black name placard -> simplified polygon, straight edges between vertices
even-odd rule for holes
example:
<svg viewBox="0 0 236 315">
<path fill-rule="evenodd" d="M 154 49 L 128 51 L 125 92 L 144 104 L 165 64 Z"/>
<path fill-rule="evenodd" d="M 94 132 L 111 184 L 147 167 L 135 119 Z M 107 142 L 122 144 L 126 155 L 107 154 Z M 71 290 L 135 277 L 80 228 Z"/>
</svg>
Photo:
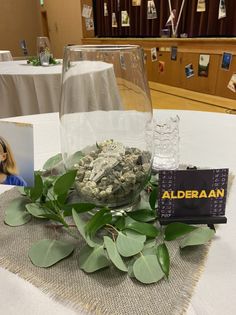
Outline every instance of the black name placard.
<svg viewBox="0 0 236 315">
<path fill-rule="evenodd" d="M 210 169 L 198 170 L 194 169 L 184 170 L 167 170 L 159 171 L 158 211 L 161 224 L 166 224 L 172 222 L 183 222 L 197 224 L 226 223 L 225 211 L 228 179 L 228 169 Z"/>
</svg>

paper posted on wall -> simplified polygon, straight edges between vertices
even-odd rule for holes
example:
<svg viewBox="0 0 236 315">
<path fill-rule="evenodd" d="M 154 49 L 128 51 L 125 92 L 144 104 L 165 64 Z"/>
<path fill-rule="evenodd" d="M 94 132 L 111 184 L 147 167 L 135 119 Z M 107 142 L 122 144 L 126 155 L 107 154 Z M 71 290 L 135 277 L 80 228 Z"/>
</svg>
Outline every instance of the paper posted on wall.
<svg viewBox="0 0 236 315">
<path fill-rule="evenodd" d="M 94 30 L 94 23 L 93 18 L 85 18 L 85 22 L 86 30 L 89 31 Z"/>
<path fill-rule="evenodd" d="M 205 0 L 198 0 L 197 7 L 197 12 L 205 12 L 206 10 L 206 4 Z"/>
<path fill-rule="evenodd" d="M 151 58 L 152 62 L 157 61 L 157 48 L 155 47 L 153 48 L 151 48 Z"/>
<path fill-rule="evenodd" d="M 171 60 L 176 61 L 177 59 L 177 54 L 178 48 L 176 46 L 172 46 L 171 49 Z"/>
<path fill-rule="evenodd" d="M 225 70 L 229 70 L 231 64 L 232 58 L 232 54 L 227 52 L 223 52 L 221 64 L 221 69 Z"/>
<path fill-rule="evenodd" d="M 84 4 L 83 6 L 82 13 L 82 17 L 86 18 L 90 18 L 92 11 L 92 7 L 88 5 Z"/>
<path fill-rule="evenodd" d="M 193 65 L 191 64 L 189 64 L 185 66 L 185 72 L 186 78 L 189 78 L 194 76 L 194 72 Z"/>
<path fill-rule="evenodd" d="M 117 23 L 116 14 L 114 11 L 112 14 L 112 28 L 117 28 L 118 27 Z"/>
<path fill-rule="evenodd" d="M 147 3 L 147 19 L 156 19 L 157 17 L 157 13 L 155 4 L 153 0 L 149 0 Z"/>
<path fill-rule="evenodd" d="M 233 73 L 233 74 L 227 86 L 227 88 L 231 90 L 232 92 L 236 93 L 236 73 Z"/>
<path fill-rule="evenodd" d="M 104 16 L 108 16 L 108 11 L 107 4 L 108 3 L 104 2 Z"/>
<path fill-rule="evenodd" d="M 226 7 L 225 0 L 219 0 L 219 8 L 218 15 L 218 19 L 221 19 L 226 17 Z"/>
<path fill-rule="evenodd" d="M 124 27 L 129 27 L 130 25 L 129 16 L 127 11 L 121 11 L 121 26 Z"/>
<path fill-rule="evenodd" d="M 200 54 L 199 58 L 198 71 L 198 76 L 204 77 L 208 77 L 209 65 L 210 59 L 210 55 L 204 54 Z"/>
<path fill-rule="evenodd" d="M 132 6 L 141 6 L 141 0 L 132 0 Z"/>
</svg>

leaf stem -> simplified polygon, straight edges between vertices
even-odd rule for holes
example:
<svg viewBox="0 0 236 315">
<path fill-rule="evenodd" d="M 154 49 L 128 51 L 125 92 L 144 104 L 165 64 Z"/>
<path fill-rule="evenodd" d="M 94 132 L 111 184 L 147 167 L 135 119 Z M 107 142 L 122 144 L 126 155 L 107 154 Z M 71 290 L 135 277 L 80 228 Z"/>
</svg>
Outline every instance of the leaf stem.
<svg viewBox="0 0 236 315">
<path fill-rule="evenodd" d="M 72 232 L 70 228 L 63 227 L 69 235 L 78 240 L 82 239 L 78 236 L 73 233 L 75 232 Z"/>
<path fill-rule="evenodd" d="M 71 227 L 72 228 L 76 227 L 76 225 L 68 225 L 68 227 L 65 226 L 61 224 L 62 225 L 56 224 L 49 224 L 45 225 L 46 227 L 47 228 L 52 228 L 56 230 L 57 229 L 62 228 L 71 236 L 76 239 L 80 239 L 80 237 L 74 234 L 75 233 L 71 231 Z"/>
<path fill-rule="evenodd" d="M 65 226 L 63 224 L 59 225 L 60 224 L 47 224 L 46 227 L 49 228 L 62 228 Z M 70 227 L 68 228 L 75 227 L 76 227 L 76 225 L 71 224 L 66 226 Z"/>
<path fill-rule="evenodd" d="M 115 231 L 116 231 L 117 234 L 119 234 L 119 232 L 114 226 L 110 224 L 106 224 L 106 226 L 110 228 Z"/>
</svg>

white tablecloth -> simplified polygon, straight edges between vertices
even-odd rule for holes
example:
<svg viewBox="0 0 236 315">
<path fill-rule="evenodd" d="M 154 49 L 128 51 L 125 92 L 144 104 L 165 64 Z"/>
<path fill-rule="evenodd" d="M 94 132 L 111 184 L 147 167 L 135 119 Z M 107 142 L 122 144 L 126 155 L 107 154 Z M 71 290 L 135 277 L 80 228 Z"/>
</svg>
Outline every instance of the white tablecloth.
<svg viewBox="0 0 236 315">
<path fill-rule="evenodd" d="M 3 61 L 12 61 L 13 59 L 10 51 L 8 50 L 0 50 L 0 62 Z"/>
<path fill-rule="evenodd" d="M 54 65 L 46 67 L 27 65 L 27 60 L 23 60 L 17 61 L 0 62 L 0 118 L 7 117 L 53 112 L 58 112 L 59 108 L 60 92 L 62 65 Z"/>
<path fill-rule="evenodd" d="M 236 308 L 236 240 L 236 213 L 235 209 L 236 203 L 236 181 L 234 181 L 227 201 L 226 214 L 228 221 L 227 225 L 218 226 L 216 236 L 211 246 L 205 269 L 198 283 L 186 315 L 234 315 Z M 155 111 L 154 115 L 166 116 L 179 114 L 180 120 L 180 159 L 181 163 L 205 167 L 228 167 L 232 173 L 236 174 L 236 116 L 224 114 L 188 111 L 175 111 L 161 110 Z M 20 278 L 5 270 L 0 267 L 0 314 L 7 315 L 43 315 L 47 314 L 54 315 L 74 315 L 74 312 L 53 301 L 39 290 Z M 10 120 L 32 123 L 34 124 L 35 132 L 34 138 L 35 142 L 35 164 L 36 168 L 42 167 L 44 161 L 54 154 L 59 152 L 60 148 L 58 114 L 48 114 L 14 118 Z M 10 187 L 0 186 L 0 194 Z"/>
<path fill-rule="evenodd" d="M 26 61 L 12 61 L 10 62 L 4 62 L 0 63 L 0 99 L 1 103 L 0 112 L 0 118 L 41 113 L 59 112 L 61 81 L 62 65 L 54 65 L 46 67 L 28 65 Z M 66 108 L 66 112 L 73 112 L 77 110 L 79 105 L 80 111 L 90 111 L 98 109 L 102 110 L 110 108 L 116 109 L 122 107 L 112 65 L 107 63 L 90 61 L 82 61 L 74 65 L 67 73 L 67 79 L 64 84 L 63 103 L 63 108 Z"/>
</svg>

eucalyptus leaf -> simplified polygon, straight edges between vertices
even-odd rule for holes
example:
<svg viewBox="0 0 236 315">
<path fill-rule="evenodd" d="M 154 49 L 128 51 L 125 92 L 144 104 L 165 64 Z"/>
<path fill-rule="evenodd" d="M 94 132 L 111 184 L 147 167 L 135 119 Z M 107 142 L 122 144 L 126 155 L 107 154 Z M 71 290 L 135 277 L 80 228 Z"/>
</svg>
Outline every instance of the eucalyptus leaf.
<svg viewBox="0 0 236 315">
<path fill-rule="evenodd" d="M 54 156 L 50 158 L 44 163 L 43 168 L 45 170 L 50 170 L 54 168 L 61 162 L 62 162 L 62 155 L 63 154 L 59 153 Z"/>
<path fill-rule="evenodd" d="M 88 233 L 91 237 L 95 235 L 98 230 L 105 225 L 111 222 L 112 220 L 112 216 L 108 208 L 103 208 L 100 210 L 94 215 L 92 217 L 87 223 L 85 227 L 85 231 L 87 235 Z"/>
<path fill-rule="evenodd" d="M 14 226 L 18 226 L 23 225 L 30 221 L 31 217 L 31 216 L 26 209 L 26 205 L 30 202 L 29 201 L 27 198 L 23 197 L 19 197 L 11 201 L 7 207 L 5 213 L 5 222 L 7 225 Z"/>
<path fill-rule="evenodd" d="M 39 218 L 43 218 L 54 221 L 61 223 L 63 225 L 68 227 L 60 216 L 54 213 L 46 212 L 48 213 L 41 214 L 43 215 Z"/>
<path fill-rule="evenodd" d="M 104 236 L 104 244 L 106 248 L 108 255 L 110 259 L 117 268 L 122 271 L 127 272 L 128 270 L 119 253 L 116 247 L 116 245 L 109 236 Z"/>
<path fill-rule="evenodd" d="M 89 235 L 86 235 L 85 231 L 85 227 L 86 223 L 82 220 L 77 212 L 73 209 L 72 210 L 72 215 L 77 228 L 81 235 L 90 247 L 94 247 L 98 245 L 97 243 L 92 240 L 91 239 Z"/>
<path fill-rule="evenodd" d="M 70 171 L 59 177 L 54 184 L 54 193 L 57 195 L 61 195 L 67 193 L 69 189 L 70 189 L 74 182 L 76 175 L 77 171 L 75 170 L 71 171 Z"/>
<path fill-rule="evenodd" d="M 30 203 L 26 205 L 26 208 L 29 213 L 33 216 L 39 218 L 44 218 L 41 216 L 45 215 L 46 211 L 45 208 L 43 208 L 40 204 L 34 203 Z"/>
<path fill-rule="evenodd" d="M 118 251 L 121 255 L 125 257 L 129 257 L 134 255 L 138 253 L 143 249 L 145 240 L 136 239 L 132 237 L 126 235 L 121 232 L 119 232 L 116 240 L 116 244 Z"/>
<path fill-rule="evenodd" d="M 145 248 L 151 248 L 155 246 L 156 246 L 156 239 L 150 239 L 146 241 L 144 247 Z"/>
<path fill-rule="evenodd" d="M 57 194 L 57 198 L 56 198 L 58 203 L 61 205 L 64 205 L 66 201 L 67 197 L 67 191 L 66 193 L 58 195 Z"/>
<path fill-rule="evenodd" d="M 108 266 L 110 265 L 110 262 L 107 257 L 103 245 L 92 248 L 87 245 L 80 250 L 79 261 L 79 267 L 83 270 L 88 273 L 91 273 Z"/>
<path fill-rule="evenodd" d="M 122 215 L 121 217 L 118 217 L 118 220 L 116 217 L 116 221 L 112 224 L 119 230 L 123 230 L 125 227 L 125 219 Z"/>
<path fill-rule="evenodd" d="M 92 210 L 97 207 L 96 206 L 95 204 L 87 203 L 75 203 L 71 204 L 66 204 L 62 206 L 62 208 L 64 211 L 64 216 L 71 216 L 72 214 L 72 209 L 73 209 L 78 213 L 82 213 L 87 212 Z"/>
<path fill-rule="evenodd" d="M 167 278 L 168 278 L 169 274 L 170 262 L 170 258 L 168 249 L 165 243 L 161 244 L 157 247 L 157 257 L 161 267 L 163 271 Z"/>
<path fill-rule="evenodd" d="M 31 188 L 26 187 L 25 190 L 25 191 L 28 195 L 32 201 L 36 201 L 39 197 L 40 198 L 43 192 L 43 181 L 40 175 L 39 174 L 35 174 L 34 179 L 34 187 L 29 187 Z"/>
<path fill-rule="evenodd" d="M 84 157 L 84 155 L 82 151 L 78 151 L 76 152 L 69 157 L 66 162 L 68 168 L 74 168 L 77 163 L 78 165 L 79 160 Z"/>
<path fill-rule="evenodd" d="M 145 247 L 145 245 L 142 251 L 142 253 L 145 257 L 145 255 L 156 255 L 157 251 L 157 245 L 152 246 L 154 247 Z"/>
<path fill-rule="evenodd" d="M 44 202 L 44 206 L 51 211 L 51 212 L 56 213 L 55 206 L 55 204 L 53 200 L 47 200 Z"/>
<path fill-rule="evenodd" d="M 33 216 L 42 219 L 47 219 L 62 223 L 64 226 L 64 221 L 62 220 L 60 216 L 53 212 L 49 209 L 39 204 L 34 203 L 30 203 L 26 205 L 26 207 L 27 211 Z"/>
<path fill-rule="evenodd" d="M 158 186 L 158 180 L 156 176 L 157 175 L 152 175 L 149 181 L 152 186 Z"/>
<path fill-rule="evenodd" d="M 60 176 L 46 176 L 48 177 L 43 177 L 44 188 L 48 188 L 52 187 L 54 183 Z"/>
<path fill-rule="evenodd" d="M 26 196 L 25 187 L 23 186 L 18 186 L 17 188 L 21 195 Z"/>
<path fill-rule="evenodd" d="M 165 240 L 170 241 L 182 236 L 195 230 L 198 227 L 192 226 L 191 226 L 187 224 L 176 222 L 177 223 L 172 223 L 168 224 L 166 228 L 165 229 Z"/>
<path fill-rule="evenodd" d="M 135 277 L 133 271 L 133 265 L 135 261 L 135 259 L 131 259 L 128 264 L 128 274 L 130 278 L 131 278 Z"/>
<path fill-rule="evenodd" d="M 146 240 L 146 236 L 139 233 L 133 230 L 125 229 L 121 232 L 123 233 L 127 236 L 131 238 L 133 238 L 142 242 L 145 242 Z"/>
<path fill-rule="evenodd" d="M 209 228 L 210 227 L 201 227 L 197 228 L 186 236 L 181 242 L 180 247 L 181 248 L 187 247 L 188 246 L 201 245 L 206 243 L 214 237 L 215 233 L 215 231 L 214 230 Z"/>
<path fill-rule="evenodd" d="M 128 223 L 125 227 L 127 228 L 125 229 L 130 229 L 135 231 L 139 233 L 147 236 L 148 237 L 154 238 L 158 236 L 156 235 L 159 235 L 160 231 L 154 226 L 151 224 L 135 221 L 137 222 Z"/>
<path fill-rule="evenodd" d="M 133 272 L 136 279 L 141 282 L 147 284 L 153 283 L 157 282 L 164 277 L 164 274 L 158 262 L 157 257 L 156 255 L 141 255 L 141 257 L 136 260 L 133 266 Z"/>
<path fill-rule="evenodd" d="M 152 191 L 149 198 L 149 202 L 152 209 L 155 210 L 156 206 L 157 197 L 158 191 L 157 187 L 154 187 L 152 190 Z"/>
<path fill-rule="evenodd" d="M 136 206 L 134 210 L 135 211 L 141 210 L 143 209 L 153 211 L 153 210 L 150 205 L 149 201 L 149 197 L 147 193 L 145 191 L 145 194 L 143 193 L 140 194 L 140 200 Z"/>
<path fill-rule="evenodd" d="M 154 221 L 155 220 L 157 216 L 155 212 L 149 209 L 142 209 L 134 211 L 133 211 L 127 214 L 131 217 L 131 218 L 137 221 L 146 222 Z"/>
<path fill-rule="evenodd" d="M 68 242 L 64 241 L 55 240 L 43 239 L 33 244 L 30 249 L 28 253 L 29 257 L 34 265 L 38 266 L 39 267 L 45 267 L 43 268 L 49 267 L 68 256 L 72 253 L 74 249 L 74 245 Z"/>
</svg>

